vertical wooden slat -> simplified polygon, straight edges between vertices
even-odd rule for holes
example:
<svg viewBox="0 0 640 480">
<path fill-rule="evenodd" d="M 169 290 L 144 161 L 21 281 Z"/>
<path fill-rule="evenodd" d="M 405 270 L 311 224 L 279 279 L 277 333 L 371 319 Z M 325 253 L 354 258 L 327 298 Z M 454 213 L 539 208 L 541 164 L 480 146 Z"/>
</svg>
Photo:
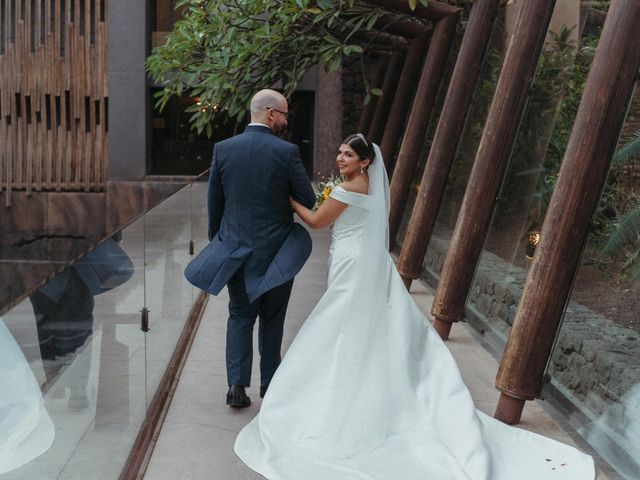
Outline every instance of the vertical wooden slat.
<svg viewBox="0 0 640 480">
<path fill-rule="evenodd" d="M 105 116 L 104 103 L 107 97 L 106 60 L 107 40 L 105 18 L 106 0 L 0 0 L 0 148 L 0 192 L 5 192 L 5 204 L 10 203 L 11 190 L 100 190 L 104 188 L 104 170 L 106 163 L 106 121 L 96 121 L 96 116 Z"/>
<path fill-rule="evenodd" d="M 57 146 L 56 153 L 56 161 L 55 190 L 59 192 L 62 188 L 63 180 L 63 167 L 65 156 L 65 151 L 64 147 L 66 138 L 65 117 L 64 97 L 59 95 L 58 95 L 56 100 L 57 104 L 57 114 L 56 119 L 57 123 L 56 132 L 56 142 Z"/>
</svg>

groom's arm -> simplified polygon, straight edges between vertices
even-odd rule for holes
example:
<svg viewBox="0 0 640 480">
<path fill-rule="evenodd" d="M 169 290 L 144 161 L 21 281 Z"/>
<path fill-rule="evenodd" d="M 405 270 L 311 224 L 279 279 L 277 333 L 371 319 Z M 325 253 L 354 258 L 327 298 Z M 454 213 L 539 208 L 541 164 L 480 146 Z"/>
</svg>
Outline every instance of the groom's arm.
<svg viewBox="0 0 640 480">
<path fill-rule="evenodd" d="M 294 199 L 306 207 L 310 209 L 314 207 L 316 199 L 315 194 L 306 173 L 299 154 L 299 148 L 295 145 L 290 158 L 289 169 L 291 195 Z"/>
<path fill-rule="evenodd" d="M 224 208 L 224 196 L 218 166 L 216 159 L 216 147 L 214 146 L 212 161 L 210 171 L 208 191 L 208 237 L 210 242 L 219 230 Z"/>
</svg>

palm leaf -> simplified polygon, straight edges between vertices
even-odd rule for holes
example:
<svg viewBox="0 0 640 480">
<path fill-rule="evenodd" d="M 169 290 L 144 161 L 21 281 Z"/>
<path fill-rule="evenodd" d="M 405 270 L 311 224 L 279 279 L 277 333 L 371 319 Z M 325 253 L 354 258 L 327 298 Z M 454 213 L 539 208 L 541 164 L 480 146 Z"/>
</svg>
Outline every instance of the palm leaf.
<svg viewBox="0 0 640 480">
<path fill-rule="evenodd" d="M 625 146 L 620 149 L 614 154 L 613 161 L 615 163 L 623 163 L 640 157 L 640 130 L 634 133 L 632 139 Z"/>
<path fill-rule="evenodd" d="M 635 280 L 640 278 L 640 248 L 632 253 L 625 262 L 622 270 L 629 275 L 629 277 Z"/>
<path fill-rule="evenodd" d="M 608 229 L 606 242 L 602 250 L 605 254 L 610 255 L 622 249 L 624 246 L 637 239 L 640 233 L 640 201 L 637 201 L 634 205 L 623 214 L 612 221 Z"/>
</svg>

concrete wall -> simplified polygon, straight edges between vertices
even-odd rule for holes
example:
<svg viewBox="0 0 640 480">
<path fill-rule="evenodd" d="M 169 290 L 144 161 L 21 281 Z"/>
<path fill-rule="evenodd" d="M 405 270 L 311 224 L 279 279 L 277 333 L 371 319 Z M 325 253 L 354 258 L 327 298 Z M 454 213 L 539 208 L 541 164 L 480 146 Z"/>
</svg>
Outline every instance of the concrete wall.
<svg viewBox="0 0 640 480">
<path fill-rule="evenodd" d="M 108 12 L 109 40 L 108 51 L 109 139 L 109 180 L 143 180 L 146 173 L 147 140 L 148 136 L 147 115 L 148 103 L 144 62 L 146 57 L 148 40 L 147 15 L 147 2 L 143 0 L 110 0 Z"/>
</svg>

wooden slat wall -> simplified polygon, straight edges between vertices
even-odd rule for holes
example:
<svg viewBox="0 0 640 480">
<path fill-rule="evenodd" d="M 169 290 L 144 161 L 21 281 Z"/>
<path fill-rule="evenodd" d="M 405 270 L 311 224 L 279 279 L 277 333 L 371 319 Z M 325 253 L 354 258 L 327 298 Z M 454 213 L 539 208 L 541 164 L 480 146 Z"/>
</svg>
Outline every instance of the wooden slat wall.
<svg viewBox="0 0 640 480">
<path fill-rule="evenodd" d="M 36 191 L 100 191 L 105 188 L 107 163 L 107 117 L 108 107 L 107 84 L 107 0 L 0 0 L 0 192 L 4 192 L 6 205 L 11 205 L 11 190 Z"/>
</svg>

